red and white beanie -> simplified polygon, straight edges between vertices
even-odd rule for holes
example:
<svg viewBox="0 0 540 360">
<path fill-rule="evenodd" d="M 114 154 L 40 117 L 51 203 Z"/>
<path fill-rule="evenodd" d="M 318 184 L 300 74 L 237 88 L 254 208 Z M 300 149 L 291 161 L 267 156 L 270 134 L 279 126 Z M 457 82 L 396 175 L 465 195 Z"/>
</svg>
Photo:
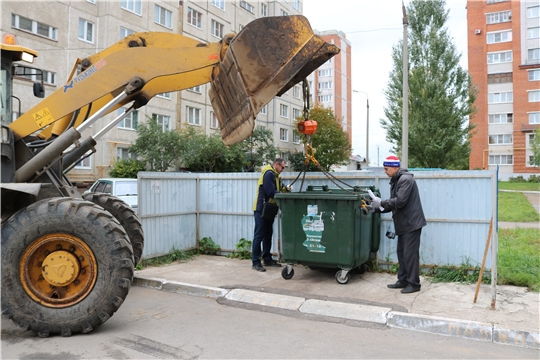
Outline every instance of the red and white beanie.
<svg viewBox="0 0 540 360">
<path fill-rule="evenodd" d="M 400 167 L 400 161 L 398 157 L 394 155 L 387 156 L 383 163 L 383 166 L 388 167 Z"/>
</svg>

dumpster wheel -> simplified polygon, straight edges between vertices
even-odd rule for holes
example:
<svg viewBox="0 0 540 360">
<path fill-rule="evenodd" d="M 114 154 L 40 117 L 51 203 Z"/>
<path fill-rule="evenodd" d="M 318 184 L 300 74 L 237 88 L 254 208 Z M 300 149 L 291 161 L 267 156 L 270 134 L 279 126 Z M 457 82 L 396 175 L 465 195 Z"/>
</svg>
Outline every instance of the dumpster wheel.
<svg viewBox="0 0 540 360">
<path fill-rule="evenodd" d="M 350 279 L 350 275 L 349 275 L 348 271 L 344 270 L 338 270 L 335 275 L 335 278 L 338 283 L 343 285 L 348 283 Z"/>
<path fill-rule="evenodd" d="M 286 280 L 287 280 L 291 279 L 294 275 L 294 270 L 291 265 L 287 265 L 287 266 L 283 268 L 281 273 L 283 278 Z M 290 271 L 288 270 L 290 267 Z"/>
</svg>

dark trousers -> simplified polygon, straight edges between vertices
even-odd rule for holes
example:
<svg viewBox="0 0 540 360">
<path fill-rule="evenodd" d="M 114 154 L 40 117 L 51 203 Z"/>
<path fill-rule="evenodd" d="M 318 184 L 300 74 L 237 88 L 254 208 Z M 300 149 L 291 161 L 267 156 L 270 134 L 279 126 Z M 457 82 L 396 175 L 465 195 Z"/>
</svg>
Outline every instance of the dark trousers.
<svg viewBox="0 0 540 360">
<path fill-rule="evenodd" d="M 399 263 L 398 280 L 401 282 L 409 284 L 413 286 L 420 286 L 419 269 L 419 255 L 420 239 L 422 228 L 421 228 L 412 232 L 400 235 L 398 235 L 397 254 Z"/>
<path fill-rule="evenodd" d="M 272 258 L 270 251 L 271 251 L 273 230 L 273 221 L 267 221 L 261 217 L 262 213 L 256 210 L 254 213 L 255 224 L 254 235 L 252 246 L 252 261 L 253 265 L 257 265 L 261 263 L 261 258 L 266 262 L 270 262 Z M 261 244 L 262 246 L 262 254 L 261 251 Z"/>
</svg>

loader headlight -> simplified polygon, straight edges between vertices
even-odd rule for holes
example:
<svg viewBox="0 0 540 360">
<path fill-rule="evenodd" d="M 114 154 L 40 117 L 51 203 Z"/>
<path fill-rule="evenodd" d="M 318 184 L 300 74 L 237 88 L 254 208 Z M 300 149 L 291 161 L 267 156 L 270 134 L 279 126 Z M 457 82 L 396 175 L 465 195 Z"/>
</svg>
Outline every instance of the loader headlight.
<svg viewBox="0 0 540 360">
<path fill-rule="evenodd" d="M 2 133 L 1 142 L 2 143 L 10 143 L 10 133 L 9 128 L 2 126 L 2 130 L 1 135 Z"/>
</svg>

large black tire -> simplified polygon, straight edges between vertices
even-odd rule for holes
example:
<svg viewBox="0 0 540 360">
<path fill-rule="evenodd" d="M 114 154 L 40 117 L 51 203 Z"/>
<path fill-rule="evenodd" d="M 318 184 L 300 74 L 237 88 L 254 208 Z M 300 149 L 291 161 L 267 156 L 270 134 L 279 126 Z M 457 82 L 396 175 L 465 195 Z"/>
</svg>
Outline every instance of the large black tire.
<svg viewBox="0 0 540 360">
<path fill-rule="evenodd" d="M 34 203 L 16 213 L 1 225 L 1 267 L 2 285 L 1 300 L 2 314 L 24 329 L 33 331 L 44 337 L 54 334 L 69 336 L 73 333 L 87 333 L 108 320 L 119 308 L 129 292 L 134 272 L 132 247 L 124 230 L 113 216 L 102 208 L 86 200 L 70 198 L 51 198 Z"/>
<path fill-rule="evenodd" d="M 127 203 L 115 196 L 105 193 L 89 193 L 84 196 L 85 200 L 90 201 L 101 206 L 112 214 L 120 223 L 124 228 L 132 244 L 135 262 L 135 267 L 140 261 L 144 246 L 144 234 L 141 223 L 138 216 L 132 208 Z"/>
</svg>

